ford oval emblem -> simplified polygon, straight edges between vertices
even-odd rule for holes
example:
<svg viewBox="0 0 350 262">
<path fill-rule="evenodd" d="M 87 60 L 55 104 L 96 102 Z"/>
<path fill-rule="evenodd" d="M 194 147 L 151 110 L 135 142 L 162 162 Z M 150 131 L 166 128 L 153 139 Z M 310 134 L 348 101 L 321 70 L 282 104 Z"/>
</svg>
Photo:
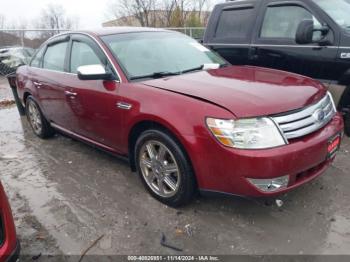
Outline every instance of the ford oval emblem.
<svg viewBox="0 0 350 262">
<path fill-rule="evenodd" d="M 314 119 L 318 122 L 322 122 L 325 118 L 325 112 L 323 110 L 319 109 L 315 111 L 313 115 Z"/>
</svg>

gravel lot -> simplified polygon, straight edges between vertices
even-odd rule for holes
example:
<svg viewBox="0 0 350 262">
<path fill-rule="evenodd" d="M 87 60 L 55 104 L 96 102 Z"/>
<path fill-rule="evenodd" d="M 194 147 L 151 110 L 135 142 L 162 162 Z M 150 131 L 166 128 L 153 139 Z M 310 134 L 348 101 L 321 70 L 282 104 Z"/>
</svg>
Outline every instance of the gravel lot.
<svg viewBox="0 0 350 262">
<path fill-rule="evenodd" d="M 316 180 L 280 198 L 285 203 L 280 209 L 273 201 L 249 200 L 234 198 L 197 198 L 191 205 L 177 210 L 167 207 L 152 199 L 146 192 L 137 176 L 131 172 L 127 164 L 122 161 L 81 143 L 60 135 L 48 140 L 41 140 L 34 136 L 27 123 L 25 118 L 20 118 L 15 106 L 0 108 L 0 176 L 9 196 L 16 222 L 18 234 L 22 244 L 22 254 L 33 256 L 41 253 L 47 255 L 72 254 L 79 255 L 97 239 L 104 236 L 87 254 L 203 254 L 290 254 L 337 254 L 350 255 L 350 152 L 350 140 L 346 138 L 334 164 L 325 174 Z M 184 250 L 179 252 L 160 246 L 160 240 L 163 232 L 169 244 Z M 0 79 L 0 100 L 5 97 L 4 84 Z"/>
<path fill-rule="evenodd" d="M 8 86 L 7 78 L 0 76 L 0 101 L 7 100 L 13 100 L 11 90 Z"/>
</svg>

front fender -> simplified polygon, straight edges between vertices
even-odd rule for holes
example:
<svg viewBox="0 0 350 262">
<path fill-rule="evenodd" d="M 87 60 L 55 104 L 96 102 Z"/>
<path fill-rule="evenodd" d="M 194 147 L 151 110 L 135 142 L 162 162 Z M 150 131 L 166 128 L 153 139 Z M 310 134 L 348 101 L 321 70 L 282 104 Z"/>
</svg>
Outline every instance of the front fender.
<svg viewBox="0 0 350 262">
<path fill-rule="evenodd" d="M 125 127 L 122 132 L 121 140 L 123 144 L 121 149 L 125 152 L 129 152 L 128 143 L 128 139 L 134 127 L 139 123 L 147 121 L 155 123 L 168 129 L 182 144 L 190 157 L 196 149 L 192 146 L 197 138 L 212 139 L 209 131 L 206 126 L 205 121 L 205 117 L 213 117 L 225 119 L 233 119 L 232 113 L 218 106 L 187 96 L 153 87 L 130 85 L 127 87 L 120 86 L 120 94 L 125 102 L 133 105 L 132 109 L 123 112 L 123 126 Z"/>
</svg>

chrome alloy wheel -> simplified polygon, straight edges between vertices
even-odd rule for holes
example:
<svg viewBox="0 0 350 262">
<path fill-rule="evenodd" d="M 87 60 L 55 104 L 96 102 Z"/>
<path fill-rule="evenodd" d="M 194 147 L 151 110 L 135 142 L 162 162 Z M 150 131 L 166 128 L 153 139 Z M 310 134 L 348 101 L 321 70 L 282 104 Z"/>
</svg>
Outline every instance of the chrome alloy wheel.
<svg viewBox="0 0 350 262">
<path fill-rule="evenodd" d="M 28 107 L 28 117 L 31 125 L 33 129 L 36 134 L 40 134 L 42 131 L 42 120 L 41 115 L 39 109 L 35 103 L 33 102 L 29 102 Z"/>
<path fill-rule="evenodd" d="M 181 181 L 181 177 L 179 168 L 174 156 L 168 148 L 161 142 L 151 140 L 153 141 L 147 141 L 142 147 L 139 154 L 139 164 L 143 177 L 150 188 L 159 196 L 168 198 L 174 196 L 178 192 L 180 185 Z"/>
</svg>

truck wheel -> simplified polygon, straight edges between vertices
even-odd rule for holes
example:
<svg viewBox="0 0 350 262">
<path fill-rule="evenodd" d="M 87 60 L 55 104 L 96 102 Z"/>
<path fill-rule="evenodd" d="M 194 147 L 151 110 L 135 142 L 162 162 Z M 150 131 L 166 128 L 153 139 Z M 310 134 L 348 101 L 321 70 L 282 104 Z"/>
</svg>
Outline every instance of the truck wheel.
<svg viewBox="0 0 350 262">
<path fill-rule="evenodd" d="M 44 139 L 47 138 L 51 137 L 54 135 L 54 131 L 44 116 L 39 106 L 34 100 L 31 95 L 27 98 L 26 105 L 26 114 L 29 122 L 35 134 L 39 137 Z"/>
<path fill-rule="evenodd" d="M 170 135 L 165 132 L 158 130 L 146 130 L 138 139 L 135 146 L 135 153 L 136 165 L 138 173 L 141 178 L 144 185 L 151 195 L 158 200 L 163 203 L 173 207 L 177 207 L 189 203 L 193 197 L 195 190 L 195 180 L 192 168 L 182 148 Z"/>
<path fill-rule="evenodd" d="M 345 126 L 344 130 L 346 135 L 350 137 L 350 86 L 347 86 L 347 87 L 343 93 L 338 106 L 338 110 L 344 113 L 344 122 Z"/>
</svg>

